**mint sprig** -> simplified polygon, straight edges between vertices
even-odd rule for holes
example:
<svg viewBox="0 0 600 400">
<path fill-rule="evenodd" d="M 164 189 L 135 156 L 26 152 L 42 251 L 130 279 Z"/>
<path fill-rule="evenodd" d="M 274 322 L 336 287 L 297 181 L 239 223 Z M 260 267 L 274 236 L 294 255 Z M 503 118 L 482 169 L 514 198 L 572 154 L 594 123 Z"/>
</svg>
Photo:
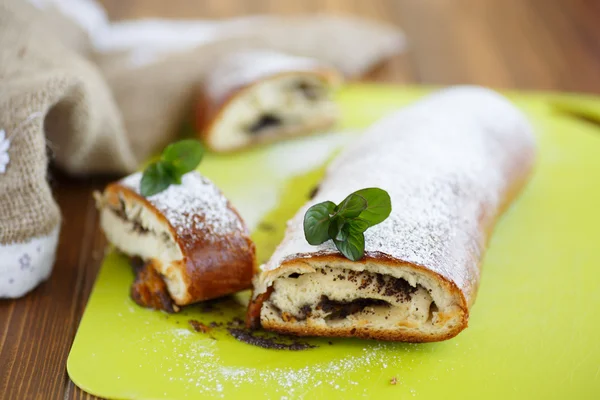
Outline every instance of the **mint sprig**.
<svg viewBox="0 0 600 400">
<path fill-rule="evenodd" d="M 159 160 L 152 163 L 144 170 L 140 186 L 140 192 L 142 196 L 148 197 L 166 190 L 171 184 L 181 184 L 181 179 L 183 175 L 194 170 L 199 164 L 204 154 L 204 149 L 199 141 L 192 139 L 186 139 L 169 145 L 163 151 Z"/>
<path fill-rule="evenodd" d="M 367 188 L 354 192 L 347 197 L 338 205 L 330 201 L 316 204 L 309 208 L 304 217 L 304 232 L 307 242 L 312 245 L 319 245 L 331 239 L 337 249 L 347 258 L 353 261 L 360 260 L 364 254 L 364 233 L 367 229 L 384 221 L 391 214 L 391 200 L 389 194 L 384 190 L 377 188 Z"/>
</svg>

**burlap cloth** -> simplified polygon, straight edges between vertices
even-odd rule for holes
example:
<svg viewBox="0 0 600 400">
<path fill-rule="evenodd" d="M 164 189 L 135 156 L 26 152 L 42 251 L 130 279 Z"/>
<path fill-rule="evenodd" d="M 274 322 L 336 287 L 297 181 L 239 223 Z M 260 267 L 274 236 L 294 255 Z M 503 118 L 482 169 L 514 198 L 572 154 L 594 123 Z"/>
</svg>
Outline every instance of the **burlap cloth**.
<svg viewBox="0 0 600 400">
<path fill-rule="evenodd" d="M 48 160 L 46 145 L 48 139 L 57 164 L 69 171 L 79 173 L 107 171 L 120 172 L 134 168 L 136 163 L 124 133 L 122 121 L 111 92 L 97 68 L 78 54 L 82 46 L 80 41 L 71 41 L 72 49 L 60 37 L 60 29 L 49 29 L 48 26 L 64 27 L 68 31 L 81 33 L 73 23 L 59 14 L 43 15 L 19 0 L 3 0 L 0 4 L 0 126 L 10 140 L 10 161 L 4 174 L 0 176 L 0 243 L 22 242 L 32 237 L 48 234 L 59 222 L 60 214 L 46 180 Z M 50 21 L 63 20 L 64 26 Z M 114 155 L 113 160 L 106 157 L 110 152 Z"/>
<path fill-rule="evenodd" d="M 181 25 L 168 21 L 110 24 L 102 13 L 95 15 L 93 28 L 78 20 L 76 8 L 53 7 L 54 0 L 0 0 L 0 129 L 6 133 L 10 160 L 0 178 L 0 265 L 2 261 L 2 245 L 26 242 L 32 238 L 46 236 L 60 225 L 60 214 L 47 181 L 47 167 L 51 158 L 60 169 L 75 175 L 102 173 L 126 174 L 135 170 L 141 162 L 166 144 L 174 140 L 181 123 L 194 105 L 197 88 L 214 60 L 224 53 L 250 47 L 275 49 L 317 58 L 337 66 L 350 75 L 361 72 L 376 60 L 389 53 L 398 39 L 397 32 L 387 27 L 378 27 L 342 18 L 317 17 L 247 19 L 230 23 L 191 22 L 180 33 Z M 171 43 L 156 38 L 172 37 Z M 209 25 L 210 34 L 202 36 Z M 61 3 L 73 4 L 72 0 Z"/>
</svg>

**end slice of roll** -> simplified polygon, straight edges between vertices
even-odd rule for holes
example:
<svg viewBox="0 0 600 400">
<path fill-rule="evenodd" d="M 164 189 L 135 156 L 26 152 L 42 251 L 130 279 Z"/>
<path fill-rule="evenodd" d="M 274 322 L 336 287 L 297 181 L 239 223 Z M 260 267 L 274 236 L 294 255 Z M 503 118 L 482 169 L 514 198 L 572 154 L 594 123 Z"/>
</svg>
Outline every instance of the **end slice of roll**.
<svg viewBox="0 0 600 400">
<path fill-rule="evenodd" d="M 214 184 L 195 171 L 184 175 L 180 185 L 172 185 L 160 193 L 147 197 L 141 196 L 139 190 L 142 174 L 137 173 L 107 186 L 103 194 L 97 194 L 97 205 L 100 211 L 100 224 L 108 240 L 119 250 L 127 255 L 143 260 L 136 270 L 137 277 L 131 289 L 132 297 L 138 304 L 171 312 L 176 311 L 182 306 L 230 294 L 250 287 L 255 267 L 255 248 L 243 221 L 237 212 Z"/>
<path fill-rule="evenodd" d="M 444 340 L 453 337 L 466 326 L 468 318 L 468 307 L 460 291 L 456 286 L 425 269 L 408 263 L 401 263 L 384 255 L 371 254 L 357 262 L 350 261 L 338 254 L 311 255 L 310 260 L 297 260 L 286 262 L 276 274 L 262 278 L 272 281 L 266 292 L 254 298 L 249 309 L 249 315 L 255 326 L 259 325 L 268 330 L 305 336 L 358 337 L 372 339 L 415 342 Z"/>
<path fill-rule="evenodd" d="M 254 280 L 254 292 L 248 313 L 248 324 L 283 333 L 314 336 L 337 336 L 413 342 L 441 341 L 453 337 L 466 328 L 480 279 L 480 268 L 489 237 L 497 220 L 525 184 L 531 172 L 535 156 L 535 145 L 531 128 L 523 115 L 503 97 L 489 90 L 473 87 L 459 87 L 437 93 L 378 122 L 331 164 L 316 196 L 304 206 L 289 223 L 284 240 Z M 328 200 L 337 204 L 349 194 L 364 187 L 378 187 L 390 193 L 392 211 L 387 220 L 365 231 L 365 257 L 355 262 L 344 258 L 330 241 L 318 246 L 310 246 L 304 238 L 303 217 L 309 206 Z"/>
<path fill-rule="evenodd" d="M 338 119 L 338 109 L 332 98 L 333 91 L 342 79 L 340 74 L 334 69 L 324 65 L 315 60 L 266 50 L 249 50 L 231 54 L 216 61 L 212 70 L 206 77 L 202 90 L 201 103 L 198 109 L 197 125 L 204 142 L 214 151 L 226 152 L 236 150 L 256 144 L 284 139 L 294 136 L 303 135 L 331 127 Z"/>
</svg>

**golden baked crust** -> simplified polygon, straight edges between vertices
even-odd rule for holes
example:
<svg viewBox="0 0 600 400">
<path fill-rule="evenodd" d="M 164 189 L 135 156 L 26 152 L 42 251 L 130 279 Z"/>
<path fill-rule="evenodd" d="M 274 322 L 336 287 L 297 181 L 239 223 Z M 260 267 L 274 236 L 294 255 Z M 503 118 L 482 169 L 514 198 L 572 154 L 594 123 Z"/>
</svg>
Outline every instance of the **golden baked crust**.
<svg viewBox="0 0 600 400">
<path fill-rule="evenodd" d="M 459 325 L 455 329 L 441 334 L 433 335 L 426 335 L 416 332 L 405 331 L 400 329 L 396 330 L 370 328 L 366 326 L 347 327 L 341 328 L 324 328 L 316 326 L 302 326 L 296 327 L 292 324 L 286 323 L 269 322 L 262 325 L 264 329 L 284 334 L 289 334 L 301 336 L 343 337 L 353 337 L 365 339 L 419 343 L 442 341 L 453 338 L 463 329 L 467 327 L 466 316 L 463 324 Z"/>
<path fill-rule="evenodd" d="M 230 294 L 250 287 L 252 275 L 256 268 L 254 243 L 250 239 L 242 220 L 237 211 L 227 201 L 227 207 L 239 221 L 240 228 L 217 233 L 215 229 L 207 219 L 207 212 L 200 207 L 189 214 L 182 215 L 177 225 L 166 217 L 164 210 L 159 210 L 154 202 L 142 196 L 120 181 L 108 185 L 103 196 L 103 208 L 110 210 L 120 210 L 123 203 L 143 205 L 144 209 L 149 210 L 160 224 L 167 228 L 181 253 L 181 258 L 165 265 L 157 258 L 150 258 L 153 267 L 164 276 L 169 276 L 185 289 L 176 295 L 170 293 L 176 304 L 181 306 Z M 184 221 L 195 221 L 188 224 Z M 120 243 L 114 243 L 118 248 Z"/>
</svg>

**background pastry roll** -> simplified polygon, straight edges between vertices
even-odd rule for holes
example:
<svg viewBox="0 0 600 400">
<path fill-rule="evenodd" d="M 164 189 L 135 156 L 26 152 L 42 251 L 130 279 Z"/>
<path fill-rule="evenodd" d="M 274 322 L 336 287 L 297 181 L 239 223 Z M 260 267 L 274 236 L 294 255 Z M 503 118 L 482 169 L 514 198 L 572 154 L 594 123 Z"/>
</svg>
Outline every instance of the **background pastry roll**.
<svg viewBox="0 0 600 400">
<path fill-rule="evenodd" d="M 267 50 L 248 50 L 230 54 L 215 61 L 212 69 L 207 75 L 203 84 L 200 104 L 197 111 L 197 127 L 207 146 L 215 151 L 232 151 L 259 143 L 269 142 L 311 133 L 332 126 L 338 119 L 338 109 L 332 98 L 333 91 L 343 79 L 335 69 L 313 59 L 294 56 Z"/>
<path fill-rule="evenodd" d="M 141 173 L 136 173 L 108 186 L 102 195 L 97 195 L 101 226 L 108 240 L 119 250 L 136 259 L 136 280 L 132 286 L 131 297 L 140 305 L 172 312 L 185 305 L 230 294 L 250 287 L 255 267 L 255 248 L 244 222 L 238 213 L 215 185 L 196 171 L 183 175 L 181 184 L 173 184 L 162 192 L 146 197 L 140 195 Z"/>
<path fill-rule="evenodd" d="M 415 342 L 437 341 L 453 337 L 466 327 L 480 280 L 482 261 L 490 235 L 498 218 L 523 187 L 531 172 L 535 156 L 535 145 L 531 127 L 522 113 L 500 95 L 490 90 L 474 87 L 456 87 L 434 94 L 379 121 L 330 165 L 315 197 L 290 221 L 283 241 L 255 279 L 255 288 L 248 315 L 250 323 L 270 330 L 301 335 L 344 336 Z M 393 208 L 388 219 L 365 231 L 365 256 L 357 262 L 343 257 L 330 241 L 317 246 L 309 246 L 303 234 L 303 216 L 310 206 L 325 201 L 332 201 L 337 204 L 352 192 L 369 187 L 377 187 L 388 191 Z"/>
</svg>

